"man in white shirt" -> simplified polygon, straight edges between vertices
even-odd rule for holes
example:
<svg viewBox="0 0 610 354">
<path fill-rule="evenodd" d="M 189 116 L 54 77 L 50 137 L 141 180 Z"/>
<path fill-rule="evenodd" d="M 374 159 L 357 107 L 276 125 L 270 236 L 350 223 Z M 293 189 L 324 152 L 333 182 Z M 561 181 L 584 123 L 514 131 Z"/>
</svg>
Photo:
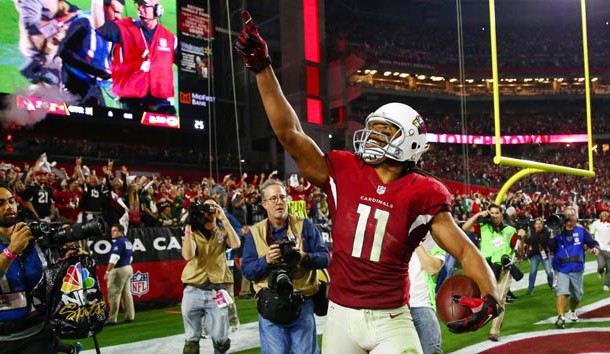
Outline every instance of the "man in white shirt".
<svg viewBox="0 0 610 354">
<path fill-rule="evenodd" d="M 604 276 L 604 270 L 605 272 L 605 276 L 603 280 L 603 291 L 609 291 L 610 281 L 610 219 L 609 221 L 610 213 L 605 210 L 600 212 L 600 218 L 592 223 L 590 226 L 590 233 L 600 245 L 600 251 L 597 257 L 598 269 L 598 273 L 600 278 Z"/>
<path fill-rule="evenodd" d="M 436 308 L 435 297 L 436 280 L 438 273 L 443 266 L 446 252 L 436 244 L 429 233 L 416 249 L 411 258 L 409 265 L 410 295 L 409 303 L 414 324 L 420 340 L 424 354 L 435 353 L 442 353 L 442 339 L 440 326 L 435 312 Z"/>
</svg>

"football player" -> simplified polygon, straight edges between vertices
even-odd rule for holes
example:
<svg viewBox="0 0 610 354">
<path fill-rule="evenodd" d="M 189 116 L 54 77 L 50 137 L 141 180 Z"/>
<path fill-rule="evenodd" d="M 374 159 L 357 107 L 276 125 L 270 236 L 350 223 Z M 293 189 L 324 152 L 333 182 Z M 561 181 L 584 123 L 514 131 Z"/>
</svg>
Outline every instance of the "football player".
<svg viewBox="0 0 610 354">
<path fill-rule="evenodd" d="M 331 216 L 334 220 L 332 233 L 334 245 L 330 274 L 334 281 L 330 288 L 328 316 L 324 328 L 323 353 L 361 353 L 370 351 L 387 353 L 422 352 L 408 307 L 409 285 L 407 270 L 411 255 L 429 230 L 437 243 L 460 261 L 467 275 L 474 279 L 485 296 L 479 299 L 460 298 L 460 303 L 473 308 L 473 315 L 466 319 L 447 324 L 452 331 L 459 332 L 475 330 L 488 322 L 502 310 L 497 301 L 499 295 L 494 275 L 477 249 L 455 223 L 450 213 L 451 196 L 442 183 L 416 167 L 416 163 L 427 149 L 425 123 L 417 112 L 405 104 L 391 103 L 382 106 L 367 117 L 364 129 L 354 135 L 354 152 L 334 151 L 324 154 L 312 139 L 304 133 L 297 116 L 285 97 L 272 69 L 267 47 L 248 13 L 244 11 L 243 16 L 245 27 L 235 46 L 248 68 L 254 72 L 264 107 L 273 130 L 284 147 L 296 162 L 302 175 L 313 184 L 322 187 L 328 195 Z"/>
</svg>

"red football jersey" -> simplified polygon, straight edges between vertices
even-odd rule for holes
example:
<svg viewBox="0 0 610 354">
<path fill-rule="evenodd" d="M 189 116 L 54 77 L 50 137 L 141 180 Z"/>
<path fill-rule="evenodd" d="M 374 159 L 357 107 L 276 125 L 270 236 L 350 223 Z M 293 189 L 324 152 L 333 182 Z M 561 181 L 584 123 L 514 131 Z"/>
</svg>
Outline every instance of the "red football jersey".
<svg viewBox="0 0 610 354">
<path fill-rule="evenodd" d="M 343 151 L 330 151 L 326 157 L 330 176 L 324 187 L 328 197 L 330 213 L 333 220 L 332 236 L 333 240 L 332 260 L 329 269 L 331 277 L 330 300 L 343 306 L 354 308 L 382 309 L 399 307 L 408 303 L 409 289 L 408 266 L 411 255 L 429 229 L 431 221 L 436 214 L 443 211 L 450 211 L 451 196 L 445 186 L 436 179 L 415 173 L 410 173 L 389 184 L 384 184 L 379 178 L 374 168 L 352 153 Z"/>
</svg>

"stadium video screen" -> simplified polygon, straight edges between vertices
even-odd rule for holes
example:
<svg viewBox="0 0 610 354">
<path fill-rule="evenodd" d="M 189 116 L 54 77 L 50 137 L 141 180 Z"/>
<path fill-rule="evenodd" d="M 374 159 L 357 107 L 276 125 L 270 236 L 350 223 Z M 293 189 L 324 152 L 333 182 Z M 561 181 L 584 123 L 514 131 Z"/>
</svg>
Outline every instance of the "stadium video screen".
<svg viewBox="0 0 610 354">
<path fill-rule="evenodd" d="M 111 119 L 125 119 L 137 124 L 179 129 L 204 129 L 201 117 L 207 117 L 209 106 L 215 99 L 207 94 L 208 81 L 212 76 L 211 60 L 212 20 L 199 1 L 191 0 L 89 0 L 72 0 L 18 1 L 0 1 L 0 13 L 4 14 L 0 26 L 0 92 L 10 94 L 10 104 L 27 111 L 37 111 L 60 116 L 105 117 Z"/>
</svg>

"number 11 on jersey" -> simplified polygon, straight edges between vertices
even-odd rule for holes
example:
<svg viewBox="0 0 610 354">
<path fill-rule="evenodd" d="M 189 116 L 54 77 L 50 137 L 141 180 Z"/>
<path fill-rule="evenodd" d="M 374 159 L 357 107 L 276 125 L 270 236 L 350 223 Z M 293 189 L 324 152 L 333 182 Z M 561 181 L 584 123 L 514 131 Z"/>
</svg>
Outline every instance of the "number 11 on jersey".
<svg viewBox="0 0 610 354">
<path fill-rule="evenodd" d="M 380 258 L 384 236 L 389 217 L 389 212 L 384 210 L 375 209 L 374 217 L 376 221 L 375 231 L 374 231 L 372 247 L 369 260 L 377 262 L 381 259 Z M 352 257 L 361 258 L 365 235 L 366 227 L 372 208 L 371 206 L 363 204 L 359 204 L 357 210 L 359 217 L 354 237 L 352 253 Z"/>
</svg>

